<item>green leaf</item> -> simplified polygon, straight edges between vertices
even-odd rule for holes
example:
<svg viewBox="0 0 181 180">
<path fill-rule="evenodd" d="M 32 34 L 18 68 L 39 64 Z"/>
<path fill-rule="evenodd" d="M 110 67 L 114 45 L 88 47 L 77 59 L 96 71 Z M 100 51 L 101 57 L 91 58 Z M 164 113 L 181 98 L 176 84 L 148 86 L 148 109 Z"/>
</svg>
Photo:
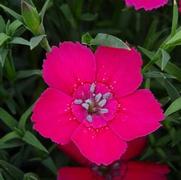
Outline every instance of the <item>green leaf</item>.
<svg viewBox="0 0 181 180">
<path fill-rule="evenodd" d="M 2 66 L 3 67 L 4 67 L 5 61 L 8 54 L 8 49 L 0 48 L 0 62 Z"/>
<path fill-rule="evenodd" d="M 28 118 L 30 115 L 32 111 L 33 105 L 31 105 L 21 116 L 20 120 L 19 121 L 18 127 L 23 130 L 27 129 L 26 128 L 26 122 L 28 119 Z"/>
<path fill-rule="evenodd" d="M 181 97 L 178 98 L 173 102 L 172 103 L 167 109 L 165 112 L 166 117 L 167 116 L 171 115 L 171 114 L 176 112 L 180 110 L 181 108 Z"/>
<path fill-rule="evenodd" d="M 7 143 L 5 142 L 9 141 L 13 139 L 20 138 L 20 137 L 17 133 L 16 131 L 13 131 L 7 134 L 1 138 L 0 139 L 0 143 Z"/>
<path fill-rule="evenodd" d="M 15 140 L 13 141 L 12 141 L 4 143 L 0 143 L 0 150 L 5 149 L 9 149 L 17 147 L 24 145 L 24 143 L 20 142 L 16 142 Z"/>
<path fill-rule="evenodd" d="M 5 180 L 3 176 L 2 177 L 2 173 L 0 173 L 0 180 Z"/>
<path fill-rule="evenodd" d="M 41 70 L 36 69 L 34 70 L 26 70 L 18 71 L 17 74 L 16 79 L 22 79 L 27 78 L 32 76 L 36 76 L 34 75 L 38 76 L 42 76 L 42 74 Z"/>
<path fill-rule="evenodd" d="M 35 37 L 34 37 L 30 39 L 30 48 L 31 50 L 34 49 L 37 45 L 38 47 L 38 44 L 42 41 L 45 36 L 46 38 L 46 35 L 40 35 Z"/>
<path fill-rule="evenodd" d="M 60 8 L 67 21 L 69 22 L 72 27 L 72 28 L 76 29 L 77 26 L 76 21 L 70 8 L 68 4 L 63 4 L 63 6 L 62 4 Z"/>
<path fill-rule="evenodd" d="M 11 36 L 14 35 L 14 34 L 19 27 L 23 25 L 24 24 L 20 21 L 18 20 L 16 20 L 9 25 L 7 34 Z"/>
<path fill-rule="evenodd" d="M 52 0 L 46 0 L 46 1 L 43 6 L 40 12 L 41 20 L 43 23 L 44 16 L 47 10 L 51 5 L 52 4 Z"/>
<path fill-rule="evenodd" d="M 6 25 L 4 20 L 2 16 L 0 14 L 0 33 L 3 32 L 4 32 L 5 28 Z"/>
<path fill-rule="evenodd" d="M 181 30 L 178 31 L 174 34 L 176 35 L 172 35 L 174 36 L 169 39 L 168 40 L 165 44 L 165 46 L 169 46 L 170 47 L 178 45 L 180 45 L 181 41 Z"/>
<path fill-rule="evenodd" d="M 91 45 L 104 46 L 112 47 L 117 48 L 121 48 L 125 49 L 130 50 L 129 46 L 126 45 L 123 41 L 116 37 L 111 35 L 100 33 L 92 40 L 91 41 Z"/>
<path fill-rule="evenodd" d="M 18 180 L 23 179 L 24 174 L 23 171 L 22 171 L 13 165 L 3 160 L 0 160 L 0 168 L 1 168 L 10 175 L 13 180 Z"/>
<path fill-rule="evenodd" d="M 23 138 L 22 139 L 22 140 L 38 149 L 48 154 L 49 152 L 48 151 L 41 143 L 36 137 L 36 136 L 29 131 L 26 131 Z"/>
<path fill-rule="evenodd" d="M 171 35 L 172 37 L 175 33 L 177 28 L 178 22 L 178 14 L 179 10 L 178 12 L 178 6 L 176 0 L 172 1 L 174 2 L 173 5 L 173 11 L 172 24 Z"/>
<path fill-rule="evenodd" d="M 14 130 L 15 127 L 17 127 L 18 123 L 15 118 L 10 115 L 9 113 L 4 110 L 5 109 L 0 108 L 0 118 L 10 129 Z"/>
<path fill-rule="evenodd" d="M 22 21 L 21 15 L 20 15 L 11 9 L 1 4 L 0 5 L 1 8 L 12 16 L 16 19 L 17 19 L 21 21 Z"/>
<path fill-rule="evenodd" d="M 51 158 L 52 157 L 49 157 L 41 161 L 43 165 L 49 169 L 53 174 L 56 174 L 57 170 L 57 169 L 54 162 Z"/>
<path fill-rule="evenodd" d="M 0 33 L 0 46 L 1 46 L 11 37 L 9 36 L 8 35 L 4 33 Z"/>
<path fill-rule="evenodd" d="M 32 4 L 30 4 L 24 0 L 22 0 L 21 3 L 21 10 L 23 19 L 25 24 L 33 34 L 40 34 L 41 26 L 41 20 L 37 10 Z"/>
<path fill-rule="evenodd" d="M 34 173 L 28 173 L 24 174 L 23 180 L 39 180 L 38 176 Z"/>
<path fill-rule="evenodd" d="M 170 56 L 164 49 L 161 50 L 162 56 L 162 60 L 161 60 L 162 62 L 161 67 L 162 72 L 163 71 L 171 57 Z"/>
<path fill-rule="evenodd" d="M 81 38 L 82 45 L 83 44 L 90 45 L 91 43 L 92 38 L 93 39 L 91 35 L 87 32 L 88 33 L 83 34 Z"/>
<path fill-rule="evenodd" d="M 17 37 L 13 38 L 13 40 L 9 43 L 13 44 L 17 44 L 22 45 L 30 46 L 30 42 L 27 40 L 21 37 Z"/>
</svg>

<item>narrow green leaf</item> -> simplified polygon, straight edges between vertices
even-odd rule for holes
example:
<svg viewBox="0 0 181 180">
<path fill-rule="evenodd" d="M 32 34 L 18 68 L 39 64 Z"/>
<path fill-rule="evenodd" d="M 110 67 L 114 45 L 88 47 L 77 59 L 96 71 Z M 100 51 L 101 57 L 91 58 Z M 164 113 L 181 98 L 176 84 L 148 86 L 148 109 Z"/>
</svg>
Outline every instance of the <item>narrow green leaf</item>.
<svg viewBox="0 0 181 180">
<path fill-rule="evenodd" d="M 171 57 L 170 56 L 163 48 L 161 51 L 162 55 L 162 59 L 161 70 L 163 71 Z"/>
<path fill-rule="evenodd" d="M 15 33 L 18 28 L 24 24 L 20 21 L 18 20 L 16 20 L 9 25 L 7 34 L 11 36 Z"/>
<path fill-rule="evenodd" d="M 40 12 L 41 20 L 43 23 L 44 16 L 47 10 L 51 5 L 52 4 L 52 0 L 46 0 L 46 1 L 43 6 Z"/>
<path fill-rule="evenodd" d="M 174 36 L 169 39 L 168 40 L 165 44 L 165 46 L 169 46 L 169 47 L 173 46 L 180 45 L 181 41 L 181 30 L 178 31 L 174 34 L 176 35 L 172 35 Z"/>
<path fill-rule="evenodd" d="M 0 46 L 1 46 L 10 38 L 7 34 L 3 33 L 0 33 Z"/>
<path fill-rule="evenodd" d="M 30 42 L 27 40 L 21 37 L 17 37 L 13 38 L 13 40 L 9 43 L 13 44 L 17 44 L 22 45 L 30 46 Z"/>
<path fill-rule="evenodd" d="M 13 180 L 18 180 L 23 179 L 24 174 L 23 171 L 22 171 L 13 165 L 3 160 L 0 160 L 0 167 L 10 175 Z"/>
<path fill-rule="evenodd" d="M 178 12 L 178 6 L 176 0 L 173 0 L 174 4 L 173 2 L 173 13 L 172 22 L 171 35 L 172 37 L 175 33 L 177 28 L 178 22 L 178 14 L 179 10 Z"/>
<path fill-rule="evenodd" d="M 0 33 L 3 32 L 4 32 L 5 28 L 6 25 L 4 20 L 2 16 L 0 14 Z"/>
<path fill-rule="evenodd" d="M 63 4 L 63 6 L 62 4 L 60 8 L 67 21 L 69 22 L 72 27 L 72 28 L 76 29 L 77 26 L 76 21 L 70 8 L 68 4 Z"/>
<path fill-rule="evenodd" d="M 38 149 L 46 153 L 48 153 L 48 151 L 41 143 L 36 137 L 36 136 L 29 131 L 26 131 L 23 138 L 22 139 L 22 140 Z"/>
<path fill-rule="evenodd" d="M 11 131 L 13 132 L 8 133 L 4 136 L 1 138 L 0 139 L 0 143 L 7 143 L 5 142 L 9 141 L 13 139 L 20 138 L 20 137 L 15 131 Z"/>
<path fill-rule="evenodd" d="M 16 19 L 20 20 L 21 22 L 22 20 L 21 15 L 17 13 L 11 9 L 1 4 L 0 3 L 0 7 L 5 11 L 15 18 Z"/>
<path fill-rule="evenodd" d="M 14 140 L 15 141 L 12 141 L 4 143 L 0 143 L 0 150 L 5 149 L 9 149 L 22 146 L 23 145 L 25 144 L 21 142 L 18 142 Z"/>
<path fill-rule="evenodd" d="M 116 37 L 111 35 L 100 33 L 92 40 L 91 41 L 91 45 L 96 45 L 101 46 L 99 45 L 105 46 L 117 48 L 121 48 L 125 49 L 130 50 L 129 46 L 126 45 L 123 41 Z"/>
<path fill-rule="evenodd" d="M 53 160 L 49 157 L 47 158 L 42 161 L 42 164 L 46 167 L 54 174 L 56 174 L 57 170 L 57 169 Z"/>
<path fill-rule="evenodd" d="M 23 20 L 25 24 L 33 34 L 40 34 L 41 24 L 41 20 L 37 10 L 36 7 L 31 4 L 30 4 L 24 0 L 22 0 L 21 3 L 21 9 Z"/>
<path fill-rule="evenodd" d="M 5 180 L 3 176 L 2 177 L 2 173 L 0 173 L 0 180 Z"/>
<path fill-rule="evenodd" d="M 10 115 L 9 113 L 4 110 L 5 109 L 0 108 L 0 118 L 10 129 L 14 130 L 15 127 L 17 127 L 18 123 L 15 118 Z"/>
<path fill-rule="evenodd" d="M 167 116 L 171 115 L 171 114 L 176 112 L 180 110 L 181 108 L 181 97 L 180 97 L 174 101 L 167 109 L 165 112 L 166 117 Z"/>
<path fill-rule="evenodd" d="M 17 74 L 16 79 L 22 79 L 27 78 L 32 76 L 36 76 L 34 75 L 38 76 L 42 76 L 42 74 L 41 70 L 36 69 L 34 70 L 26 70 L 18 71 Z"/>
<path fill-rule="evenodd" d="M 31 106 L 22 114 L 20 119 L 19 122 L 18 127 L 23 130 L 27 129 L 26 128 L 26 122 L 28 119 L 28 118 L 30 115 L 31 114 L 33 105 Z"/>
<path fill-rule="evenodd" d="M 31 50 L 35 48 L 37 45 L 38 47 L 38 44 L 42 41 L 45 36 L 46 38 L 46 35 L 38 35 L 40 36 L 36 36 L 30 39 L 30 48 Z"/>
<path fill-rule="evenodd" d="M 2 48 L 0 48 L 0 62 L 2 66 L 3 67 L 4 67 L 5 61 L 8 54 L 8 49 Z"/>
</svg>

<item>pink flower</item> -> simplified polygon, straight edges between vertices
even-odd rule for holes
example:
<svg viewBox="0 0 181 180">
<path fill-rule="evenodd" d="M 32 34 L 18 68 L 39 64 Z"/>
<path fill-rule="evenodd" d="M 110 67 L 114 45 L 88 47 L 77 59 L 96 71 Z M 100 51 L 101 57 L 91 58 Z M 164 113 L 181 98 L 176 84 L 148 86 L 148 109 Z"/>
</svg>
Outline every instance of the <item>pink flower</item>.
<svg viewBox="0 0 181 180">
<path fill-rule="evenodd" d="M 97 164 L 102 164 L 107 165 L 120 158 L 127 148 L 127 142 L 132 140 L 149 134 L 155 131 L 161 126 L 160 121 L 165 119 L 160 105 L 148 89 L 143 89 L 137 90 L 142 81 L 141 69 L 142 61 L 140 54 L 133 48 L 131 50 L 106 47 L 99 47 L 94 54 L 89 48 L 78 43 L 64 42 L 58 47 L 53 47 L 43 64 L 43 77 L 45 81 L 49 86 L 40 97 L 34 106 L 32 118 L 34 124 L 34 128 L 43 136 L 49 138 L 54 142 L 62 144 L 66 144 L 73 141 L 80 151 L 88 160 Z"/>
<path fill-rule="evenodd" d="M 128 141 L 126 152 L 121 156 L 121 160 L 127 161 L 136 157 L 140 155 L 144 150 L 147 143 L 147 137 L 143 137 L 136 139 L 129 142 Z M 63 145 L 58 145 L 58 148 L 68 155 L 68 156 L 82 165 L 86 166 L 90 166 L 92 163 L 81 154 L 79 150 L 72 141 L 70 143 Z"/>
<path fill-rule="evenodd" d="M 131 161 L 127 163 L 124 163 L 117 169 L 113 167 L 112 171 L 110 172 L 106 175 L 105 176 L 100 174 L 100 170 L 99 172 L 94 170 L 90 168 L 80 167 L 66 167 L 59 169 L 57 180 L 86 180 L 104 180 L 109 179 L 105 177 L 112 177 L 112 180 L 167 180 L 167 179 L 166 175 L 169 173 L 169 169 L 167 165 L 162 165 L 154 163 L 142 162 L 137 162 Z"/>
<path fill-rule="evenodd" d="M 181 0 L 179 0 L 178 7 L 179 5 L 178 9 L 181 14 Z"/>
<path fill-rule="evenodd" d="M 146 10 L 152 10 L 160 7 L 163 6 L 168 3 L 168 0 L 125 0 L 128 7 L 129 6 L 134 6 L 136 10 L 138 10 L 144 8 Z"/>
</svg>

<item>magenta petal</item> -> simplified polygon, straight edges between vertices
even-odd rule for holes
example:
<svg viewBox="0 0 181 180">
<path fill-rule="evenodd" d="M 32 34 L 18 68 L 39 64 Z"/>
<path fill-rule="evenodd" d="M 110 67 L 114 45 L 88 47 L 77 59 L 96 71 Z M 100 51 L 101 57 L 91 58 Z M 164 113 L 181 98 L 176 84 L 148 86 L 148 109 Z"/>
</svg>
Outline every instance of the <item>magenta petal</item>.
<svg viewBox="0 0 181 180">
<path fill-rule="evenodd" d="M 70 138 L 70 137 L 75 129 L 79 124 L 72 116 L 70 112 L 69 105 L 71 104 L 72 98 L 60 91 L 52 88 L 47 88 L 49 89 L 45 90 L 36 103 L 33 110 L 32 120 L 34 123 L 34 129 L 35 129 L 43 136 L 49 138 L 54 142 L 64 144 L 69 142 Z"/>
<path fill-rule="evenodd" d="M 125 0 L 127 5 L 130 6 L 134 6 L 136 10 L 138 10 L 144 8 L 146 10 L 152 10 L 160 7 L 163 6 L 168 3 L 168 0 Z"/>
<path fill-rule="evenodd" d="M 127 147 L 127 144 L 123 141 L 116 135 L 107 127 L 95 129 L 93 128 L 88 128 L 83 125 L 81 125 L 74 133 L 72 137 L 73 142 L 76 144 L 82 154 L 89 160 L 99 165 L 101 164 L 106 165 L 110 164 L 116 160 L 118 160 L 120 157 L 125 151 Z"/>
<path fill-rule="evenodd" d="M 143 90 L 138 90 L 134 93 L 125 97 L 121 98 L 120 101 L 121 107 L 122 109 L 114 120 L 110 122 L 110 127 L 121 137 L 126 140 L 132 140 L 139 137 L 145 136 L 153 132 L 159 128 L 161 126 L 160 121 L 164 119 L 163 111 L 162 110 L 160 105 L 154 97 L 150 90 L 145 89 Z"/>
<path fill-rule="evenodd" d="M 90 82 L 94 81 L 96 68 L 94 55 L 91 51 L 91 50 L 84 46 L 79 43 L 65 42 L 64 42 L 60 44 L 60 47 L 53 47 L 52 50 L 47 56 L 46 60 L 44 61 L 43 68 L 43 77 L 46 83 L 51 87 L 59 89 L 66 93 L 71 94 L 73 93 L 73 89 L 76 85 L 77 83 L 86 82 Z"/>
<path fill-rule="evenodd" d="M 95 55 L 96 59 L 97 67 L 97 80 L 105 83 L 108 84 L 116 96 L 124 96 L 131 93 L 137 89 L 140 85 L 142 81 L 141 69 L 142 63 L 141 55 L 134 49 L 129 50 L 123 49 L 114 48 L 106 47 L 99 47 L 96 51 Z"/>
</svg>

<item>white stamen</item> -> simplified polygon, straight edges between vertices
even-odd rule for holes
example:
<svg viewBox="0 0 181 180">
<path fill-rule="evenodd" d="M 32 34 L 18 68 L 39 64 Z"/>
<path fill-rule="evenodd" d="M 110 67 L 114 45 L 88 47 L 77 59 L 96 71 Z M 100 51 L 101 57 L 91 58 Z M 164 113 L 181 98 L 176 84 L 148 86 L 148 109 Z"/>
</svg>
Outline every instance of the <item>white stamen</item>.
<svg viewBox="0 0 181 180">
<path fill-rule="evenodd" d="M 96 92 L 95 91 L 96 86 L 95 83 L 92 83 L 90 87 L 90 92 L 92 93 Z"/>
<path fill-rule="evenodd" d="M 103 97 L 105 99 L 107 99 L 111 97 L 113 95 L 109 92 L 108 92 L 104 94 Z"/>
<path fill-rule="evenodd" d="M 102 96 L 101 92 L 100 94 L 99 92 L 95 97 L 95 101 L 98 102 L 99 102 Z"/>
<path fill-rule="evenodd" d="M 99 112 L 102 114 L 108 113 L 110 111 L 106 108 L 103 108 L 102 110 L 101 108 Z"/>
<path fill-rule="evenodd" d="M 87 110 L 89 109 L 89 104 L 85 103 L 83 103 L 82 106 L 84 108 Z"/>
<path fill-rule="evenodd" d="M 86 101 L 85 99 L 85 103 L 90 104 L 92 103 L 91 99 L 87 99 Z"/>
<path fill-rule="evenodd" d="M 82 102 L 82 99 L 75 99 L 74 102 L 74 104 L 78 104 L 76 105 L 81 104 L 82 104 L 83 100 Z"/>
<path fill-rule="evenodd" d="M 97 104 L 101 107 L 103 107 L 107 102 L 107 100 L 105 99 L 103 99 Z"/>
<path fill-rule="evenodd" d="M 93 120 L 91 115 L 87 115 L 86 119 L 87 119 L 88 122 L 92 122 Z"/>
</svg>

